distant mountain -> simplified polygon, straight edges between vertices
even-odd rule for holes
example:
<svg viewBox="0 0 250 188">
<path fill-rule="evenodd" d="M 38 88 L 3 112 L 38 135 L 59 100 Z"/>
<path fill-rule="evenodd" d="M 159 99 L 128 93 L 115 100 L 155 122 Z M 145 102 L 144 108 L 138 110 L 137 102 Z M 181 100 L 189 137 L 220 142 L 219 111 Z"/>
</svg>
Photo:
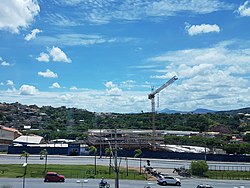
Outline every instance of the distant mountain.
<svg viewBox="0 0 250 188">
<path fill-rule="evenodd" d="M 242 113 L 246 114 L 250 114 L 250 107 L 246 107 L 248 108 L 235 109 L 235 110 L 222 111 L 218 111 L 218 113 L 234 114 Z"/>
<path fill-rule="evenodd" d="M 170 114 L 183 113 L 181 111 L 169 110 L 171 109 L 166 108 L 158 112 L 161 113 Z"/>
<path fill-rule="evenodd" d="M 199 108 L 195 110 L 191 113 L 198 114 L 203 114 L 212 113 L 216 113 L 216 111 L 207 109 Z"/>
<path fill-rule="evenodd" d="M 178 113 L 183 114 L 203 114 L 212 113 L 216 113 L 216 111 L 211 110 L 207 109 L 199 108 L 193 111 L 178 111 L 172 110 L 165 108 L 167 109 L 164 109 L 160 111 L 159 112 L 159 113 L 174 114 Z"/>
<path fill-rule="evenodd" d="M 241 113 L 246 114 L 250 114 L 250 107 L 246 108 L 243 108 L 234 110 L 220 111 L 216 111 L 207 109 L 199 108 L 193 111 L 178 111 L 167 109 L 167 108 L 160 111 L 157 113 L 173 114 L 178 114 L 176 113 L 185 114 L 204 114 L 213 113 L 230 114 L 236 114 Z"/>
</svg>

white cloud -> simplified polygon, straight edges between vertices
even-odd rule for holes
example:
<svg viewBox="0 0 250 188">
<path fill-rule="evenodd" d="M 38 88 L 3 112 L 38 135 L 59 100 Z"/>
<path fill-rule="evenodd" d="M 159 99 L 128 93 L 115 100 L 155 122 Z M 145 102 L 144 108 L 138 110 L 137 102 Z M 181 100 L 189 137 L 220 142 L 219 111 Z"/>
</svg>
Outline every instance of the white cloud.
<svg viewBox="0 0 250 188">
<path fill-rule="evenodd" d="M 97 24 L 106 24 L 114 20 L 116 21 L 131 20 L 133 21 L 147 19 L 157 19 L 175 15 L 181 13 L 179 14 L 183 14 L 186 12 L 190 12 L 196 14 L 205 14 L 221 10 L 225 10 L 232 9 L 232 5 L 218 0 L 209 0 L 211 1 L 203 0 L 180 0 L 176 1 L 162 0 L 155 1 L 149 0 L 136 0 L 138 1 L 124 0 L 118 3 L 115 1 L 102 1 L 104 0 L 96 1 L 82 1 L 78 0 L 74 1 L 61 0 L 60 5 L 66 8 L 69 6 L 77 6 L 81 8 L 81 12 L 78 13 L 78 15 L 81 19 L 77 20 L 77 24 L 82 24 L 83 21 L 91 22 Z M 73 14 L 70 18 L 66 19 L 61 16 L 57 15 L 58 19 L 51 19 L 55 24 L 60 23 L 65 20 L 70 20 L 73 18 Z M 64 5 L 67 4 L 67 6 Z"/>
<path fill-rule="evenodd" d="M 241 16 L 250 16 L 250 8 L 249 1 L 246 1 L 245 3 L 238 8 L 238 12 L 240 15 Z"/>
<path fill-rule="evenodd" d="M 51 88 L 61 88 L 60 84 L 57 82 L 53 83 L 50 87 Z"/>
<path fill-rule="evenodd" d="M 52 46 L 54 47 L 49 51 L 51 52 L 49 52 L 53 59 L 53 61 L 62 62 L 71 63 L 71 59 L 67 57 L 67 56 L 60 48 L 56 47 Z"/>
<path fill-rule="evenodd" d="M 40 9 L 40 8 L 37 1 L 35 0 L 1 0 L 0 3 L 0 15 L 1 13 L 0 20 L 0 30 L 7 30 L 13 33 L 19 33 L 20 28 L 27 28 L 31 23 L 34 19 L 35 16 L 39 13 Z"/>
<path fill-rule="evenodd" d="M 33 29 L 30 34 L 27 34 L 24 39 L 28 41 L 29 41 L 36 38 L 36 35 L 41 32 L 43 32 L 41 30 L 37 29 Z"/>
<path fill-rule="evenodd" d="M 43 52 L 39 54 L 41 55 L 35 59 L 39 60 L 37 61 L 44 62 L 49 62 L 49 55 Z"/>
<path fill-rule="evenodd" d="M 111 81 L 109 81 L 104 84 L 107 89 L 106 88 L 106 93 L 107 91 L 108 95 L 114 96 L 118 96 L 121 95 L 122 91 L 122 89 L 118 88 L 116 83 L 115 85 L 112 81 Z"/>
<path fill-rule="evenodd" d="M 58 34 L 54 36 L 53 35 L 47 36 L 42 36 L 36 39 L 38 40 L 34 41 L 39 44 L 50 45 L 55 45 L 74 46 L 88 46 L 97 44 L 110 43 L 125 43 L 136 40 L 135 38 L 125 37 L 110 38 L 105 36 L 100 35 L 88 34 L 78 34 L 74 33 L 72 34 Z"/>
<path fill-rule="evenodd" d="M 218 25 L 214 24 L 213 25 L 207 24 L 200 24 L 202 25 L 198 25 L 186 26 L 186 29 L 189 35 L 192 36 L 206 33 L 217 32 L 217 33 L 220 32 L 220 29 Z"/>
<path fill-rule="evenodd" d="M 37 90 L 34 86 L 26 85 L 22 85 L 19 90 L 21 96 L 22 95 L 33 95 L 38 94 L 38 88 Z"/>
<path fill-rule="evenodd" d="M 5 61 L 4 61 L 0 63 L 2 64 L 0 65 L 5 66 L 11 66 L 11 64 Z"/>
<path fill-rule="evenodd" d="M 201 107 L 219 110 L 247 107 L 248 103 L 245 101 L 250 99 L 247 93 L 250 93 L 250 83 L 249 79 L 250 65 L 250 48 L 245 47 L 248 45 L 242 46 L 242 41 L 226 41 L 213 46 L 209 48 L 190 49 L 168 52 L 165 54 L 150 59 L 153 63 L 157 62 L 166 65 L 165 68 L 157 70 L 157 73 L 151 78 L 165 79 L 166 81 L 176 74 L 179 79 L 171 85 L 172 86 L 161 92 L 164 97 L 171 96 L 168 100 L 162 99 L 162 107 L 173 103 L 176 108 L 190 110 Z M 160 80 L 161 84 L 163 84 L 164 80 Z"/>
<path fill-rule="evenodd" d="M 41 76 L 42 76 L 46 78 L 56 78 L 59 76 L 57 74 L 48 69 L 44 72 L 38 72 L 38 75 Z"/>
<path fill-rule="evenodd" d="M 7 86 L 14 86 L 14 82 L 11 80 L 7 80 L 6 83 Z"/>
<path fill-rule="evenodd" d="M 5 59 L 4 61 L 2 57 L 0 57 L 0 65 L 3 66 L 11 66 L 13 65 L 8 62 L 5 61 Z"/>
<path fill-rule="evenodd" d="M 66 93 L 68 94 L 65 94 L 58 97 L 61 99 L 61 100 L 66 102 L 69 103 L 73 102 L 73 95 Z"/>
<path fill-rule="evenodd" d="M 122 93 L 122 89 L 121 89 L 117 87 L 112 87 L 114 88 L 110 88 L 106 90 L 108 94 L 108 95 L 115 96 L 120 96 Z"/>
<path fill-rule="evenodd" d="M 70 87 L 70 90 L 75 91 L 79 89 L 75 86 L 71 86 L 73 87 Z"/>
<path fill-rule="evenodd" d="M 104 84 L 105 86 L 105 87 L 109 88 L 116 87 L 116 84 L 112 84 L 114 83 L 111 81 L 109 81 Z"/>
</svg>

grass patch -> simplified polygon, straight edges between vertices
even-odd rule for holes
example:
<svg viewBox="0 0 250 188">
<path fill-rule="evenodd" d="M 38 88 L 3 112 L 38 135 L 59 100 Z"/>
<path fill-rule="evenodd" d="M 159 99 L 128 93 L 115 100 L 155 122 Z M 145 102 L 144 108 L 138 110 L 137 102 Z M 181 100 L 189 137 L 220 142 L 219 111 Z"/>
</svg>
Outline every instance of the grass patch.
<svg viewBox="0 0 250 188">
<path fill-rule="evenodd" d="M 115 173 L 113 169 L 112 168 L 109 174 L 109 167 L 105 166 L 99 166 L 99 164 L 96 168 L 96 175 L 95 172 L 94 165 L 55 165 L 51 164 L 47 166 L 47 171 L 52 171 L 65 175 L 66 178 L 96 178 L 101 179 L 99 178 L 104 177 L 108 179 L 111 179 L 115 178 Z M 24 173 L 24 169 L 21 164 L 0 164 L 0 178 L 5 177 L 11 178 L 15 178 L 22 177 Z M 43 178 L 44 176 L 44 165 L 40 164 L 28 164 L 26 177 L 29 178 Z M 120 168 L 120 174 L 119 172 L 120 179 L 142 180 L 145 180 L 145 176 L 142 174 L 140 175 L 138 171 L 133 169 L 129 169 L 127 174 L 127 172 L 125 168 Z"/>
<path fill-rule="evenodd" d="M 230 179 L 234 180 L 233 179 L 237 180 L 242 179 L 249 180 L 250 178 L 250 172 L 244 171 L 208 171 L 207 173 L 206 171 L 205 177 L 212 179 Z"/>
</svg>

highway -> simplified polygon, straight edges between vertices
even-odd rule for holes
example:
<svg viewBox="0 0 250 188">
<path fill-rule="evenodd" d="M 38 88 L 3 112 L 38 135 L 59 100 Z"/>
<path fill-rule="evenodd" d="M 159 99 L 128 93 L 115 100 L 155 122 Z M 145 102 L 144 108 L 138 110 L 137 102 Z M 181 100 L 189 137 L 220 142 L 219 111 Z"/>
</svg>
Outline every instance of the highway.
<svg viewBox="0 0 250 188">
<path fill-rule="evenodd" d="M 79 165 L 94 164 L 94 157 L 92 156 L 65 156 L 53 155 L 49 155 L 48 158 L 48 164 L 64 164 Z M 149 159 L 152 167 L 156 168 L 157 169 L 170 169 L 177 168 L 183 166 L 186 168 L 189 168 L 191 161 L 183 160 L 179 160 L 159 159 Z M 237 167 L 241 168 L 246 169 L 250 172 L 250 163 L 240 163 L 242 162 L 237 163 L 223 162 L 207 161 L 208 165 L 212 168 L 215 166 L 226 167 L 230 166 L 229 170 L 233 170 L 233 167 Z M 20 155 L 11 155 L 1 154 L 0 157 L 0 164 L 23 164 L 25 160 L 24 158 L 20 159 Z M 31 164 L 44 164 L 44 160 L 41 160 L 39 155 L 30 155 L 28 159 L 28 163 Z M 128 158 L 128 166 L 131 167 L 139 167 L 139 158 Z M 108 166 L 109 164 L 109 158 L 103 157 L 101 158 L 97 157 L 97 165 L 103 165 Z M 121 159 L 121 161 L 119 157 L 118 162 L 121 164 L 119 165 L 124 167 L 126 166 L 126 162 L 124 158 Z M 146 160 L 148 159 L 142 158 L 142 166 L 146 165 Z"/>
<path fill-rule="evenodd" d="M 205 179 L 185 178 L 181 177 L 182 186 L 180 187 L 187 188 L 196 188 L 197 185 L 201 183 L 210 184 L 215 188 L 250 188 L 250 181 L 240 180 L 211 180 Z M 66 183 L 44 183 L 42 178 L 26 178 L 25 188 L 58 188 L 70 187 L 73 188 L 98 187 L 98 179 L 89 179 L 87 183 L 76 183 L 77 179 L 66 179 Z M 62 156 L 48 155 L 48 164 L 68 164 L 77 165 L 94 164 L 94 157 L 90 156 Z M 152 166 L 156 169 L 172 169 L 176 167 L 185 166 L 187 169 L 192 161 L 170 160 L 154 159 L 150 159 L 151 166 Z M 165 186 L 156 185 L 156 181 L 142 181 L 124 180 L 120 180 L 120 188 L 143 188 L 144 186 L 149 184 L 151 188 L 160 188 Z M 25 159 L 20 157 L 20 155 L 12 155 L 0 154 L 0 164 L 18 164 L 22 165 L 25 161 Z M 23 178 L 0 178 L 0 188 L 4 185 L 9 185 L 13 188 L 18 188 L 22 187 Z M 231 166 L 239 166 L 246 167 L 250 168 L 250 163 L 242 163 L 212 162 L 208 161 L 208 165 Z M 28 159 L 28 164 L 44 164 L 44 160 L 41 160 L 39 155 L 30 155 Z M 129 158 L 128 161 L 129 167 L 139 167 L 139 158 Z M 109 165 L 109 158 L 104 157 L 100 158 L 97 158 L 97 165 Z M 122 158 L 120 164 L 125 167 L 126 163 L 124 158 Z M 111 184 L 111 188 L 114 187 L 114 180 L 107 180 Z M 146 164 L 146 159 L 142 159 L 142 166 Z"/>
<path fill-rule="evenodd" d="M 35 179 L 30 178 L 25 180 L 25 188 L 80 188 L 98 188 L 98 184 L 99 180 L 95 179 L 90 179 L 89 178 L 88 183 L 76 183 L 78 181 L 75 179 L 68 179 L 63 183 L 44 183 L 42 179 L 37 178 Z M 197 185 L 201 183 L 206 183 L 211 185 L 215 188 L 249 188 L 250 183 L 249 181 L 237 180 L 215 180 L 195 179 L 183 179 L 182 182 L 181 188 L 196 188 Z M 121 179 L 119 184 L 121 188 L 144 188 L 144 186 L 148 185 L 152 188 L 162 188 L 175 187 L 173 186 L 162 186 L 158 185 L 155 181 L 150 182 L 144 181 L 122 180 Z M 23 179 L 21 178 L 0 178 L 0 188 L 4 185 L 8 185 L 12 188 L 18 188 L 22 187 L 22 183 Z M 107 180 L 110 184 L 110 188 L 114 188 L 115 187 L 114 180 Z M 83 180 L 79 180 L 81 181 L 83 182 Z"/>
</svg>

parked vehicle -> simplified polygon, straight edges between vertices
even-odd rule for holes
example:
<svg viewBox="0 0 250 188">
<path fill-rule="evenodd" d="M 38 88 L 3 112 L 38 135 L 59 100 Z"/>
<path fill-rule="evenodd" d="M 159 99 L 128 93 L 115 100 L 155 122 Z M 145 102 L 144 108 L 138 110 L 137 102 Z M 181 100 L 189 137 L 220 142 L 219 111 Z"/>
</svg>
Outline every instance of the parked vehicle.
<svg viewBox="0 0 250 188">
<path fill-rule="evenodd" d="M 181 182 L 179 178 L 178 178 L 167 176 L 159 175 L 161 176 L 157 177 L 157 181 L 159 185 L 165 185 L 163 186 L 169 185 L 173 185 L 180 186 L 181 184 Z"/>
<path fill-rule="evenodd" d="M 47 172 L 46 176 L 45 174 L 44 182 L 65 182 L 65 176 L 59 174 L 55 172 Z"/>
<path fill-rule="evenodd" d="M 201 184 L 196 187 L 197 188 L 214 188 L 210 185 L 206 184 Z"/>
</svg>

